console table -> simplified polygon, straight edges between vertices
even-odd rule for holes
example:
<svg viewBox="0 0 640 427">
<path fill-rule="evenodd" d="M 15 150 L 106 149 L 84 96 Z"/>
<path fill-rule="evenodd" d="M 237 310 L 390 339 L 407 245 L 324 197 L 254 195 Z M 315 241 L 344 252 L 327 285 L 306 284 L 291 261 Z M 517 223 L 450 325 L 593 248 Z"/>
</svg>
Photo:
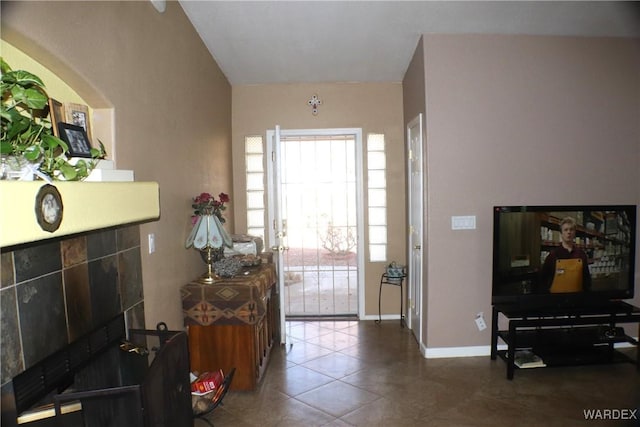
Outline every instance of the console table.
<svg viewBox="0 0 640 427">
<path fill-rule="evenodd" d="M 494 305 L 492 313 L 491 352 L 491 359 L 495 360 L 499 356 L 505 360 L 507 365 L 507 379 L 513 379 L 515 368 L 515 352 L 519 349 L 531 349 L 542 358 L 547 366 L 571 365 L 593 363 L 609 363 L 621 360 L 630 360 L 614 350 L 614 343 L 625 342 L 638 346 L 638 341 L 624 333 L 624 329 L 616 325 L 628 323 L 640 323 L 640 308 L 621 302 L 602 307 L 569 308 L 561 309 L 523 309 L 510 306 Z M 501 313 L 508 321 L 508 330 L 499 330 L 498 323 Z M 497 347 L 499 338 L 507 344 L 507 350 L 498 351 Z M 636 348 L 636 361 L 631 360 L 640 370 L 640 349 Z"/>
<path fill-rule="evenodd" d="M 265 371 L 273 343 L 279 341 L 279 301 L 277 293 L 275 266 L 269 262 L 256 267 L 249 268 L 236 277 L 220 279 L 212 284 L 204 284 L 193 281 L 181 287 L 182 305 L 185 326 L 188 328 L 191 369 L 200 373 L 222 369 L 225 373 L 235 367 L 236 371 L 231 387 L 232 390 L 253 390 L 259 382 Z"/>
</svg>

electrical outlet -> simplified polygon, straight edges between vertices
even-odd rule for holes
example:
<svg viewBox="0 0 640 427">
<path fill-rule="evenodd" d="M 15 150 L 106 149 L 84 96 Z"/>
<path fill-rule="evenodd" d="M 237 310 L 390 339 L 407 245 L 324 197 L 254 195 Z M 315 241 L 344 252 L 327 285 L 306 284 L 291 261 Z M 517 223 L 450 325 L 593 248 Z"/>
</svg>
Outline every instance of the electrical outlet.
<svg viewBox="0 0 640 427">
<path fill-rule="evenodd" d="M 486 322 L 485 321 L 483 312 L 479 312 L 481 313 L 478 313 L 475 319 L 475 322 L 477 326 L 479 331 L 481 331 L 487 328 Z"/>
</svg>

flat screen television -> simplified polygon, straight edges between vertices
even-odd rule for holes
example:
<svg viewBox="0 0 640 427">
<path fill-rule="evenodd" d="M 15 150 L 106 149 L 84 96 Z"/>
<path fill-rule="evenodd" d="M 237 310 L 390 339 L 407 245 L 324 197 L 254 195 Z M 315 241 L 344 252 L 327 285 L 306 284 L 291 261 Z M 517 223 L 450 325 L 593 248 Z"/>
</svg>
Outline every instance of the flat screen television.
<svg viewBox="0 0 640 427">
<path fill-rule="evenodd" d="M 589 206 L 495 206 L 493 213 L 493 261 L 492 304 L 513 304 L 523 308 L 546 308 L 591 306 L 604 305 L 613 301 L 633 298 L 635 286 L 636 205 L 593 205 Z M 572 251 L 566 250 L 573 245 Z"/>
</svg>

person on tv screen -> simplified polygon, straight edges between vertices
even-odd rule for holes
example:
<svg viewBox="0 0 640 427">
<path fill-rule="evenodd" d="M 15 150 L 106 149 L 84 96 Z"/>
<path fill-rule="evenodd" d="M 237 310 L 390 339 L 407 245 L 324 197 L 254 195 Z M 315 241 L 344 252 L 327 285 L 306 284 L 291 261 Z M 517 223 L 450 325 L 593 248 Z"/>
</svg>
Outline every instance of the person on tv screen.
<svg viewBox="0 0 640 427">
<path fill-rule="evenodd" d="M 541 292 L 559 293 L 563 293 L 587 291 L 591 288 L 591 278 L 588 265 L 588 258 L 585 252 L 575 244 L 576 230 L 576 222 L 574 218 L 570 217 L 566 217 L 560 221 L 561 243 L 559 247 L 551 251 L 544 261 L 541 272 Z"/>
</svg>

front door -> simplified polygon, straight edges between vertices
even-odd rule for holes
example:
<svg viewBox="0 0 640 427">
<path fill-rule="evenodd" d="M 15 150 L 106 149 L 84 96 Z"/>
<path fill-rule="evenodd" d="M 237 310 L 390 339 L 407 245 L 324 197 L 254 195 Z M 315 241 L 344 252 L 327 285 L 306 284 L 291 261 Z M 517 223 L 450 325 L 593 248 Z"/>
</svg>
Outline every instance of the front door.
<svg viewBox="0 0 640 427">
<path fill-rule="evenodd" d="M 273 188 L 268 191 L 270 200 L 269 207 L 273 226 L 271 242 L 276 242 L 280 269 L 278 273 L 281 283 L 282 311 L 288 318 L 323 317 L 357 317 L 359 313 L 359 299 L 361 276 L 359 272 L 359 261 L 362 257 L 362 248 L 358 237 L 362 235 L 360 217 L 361 208 L 359 150 L 361 134 L 359 129 L 285 130 L 277 128 L 267 133 L 268 151 L 272 153 L 272 165 L 268 168 L 269 180 Z"/>
</svg>

